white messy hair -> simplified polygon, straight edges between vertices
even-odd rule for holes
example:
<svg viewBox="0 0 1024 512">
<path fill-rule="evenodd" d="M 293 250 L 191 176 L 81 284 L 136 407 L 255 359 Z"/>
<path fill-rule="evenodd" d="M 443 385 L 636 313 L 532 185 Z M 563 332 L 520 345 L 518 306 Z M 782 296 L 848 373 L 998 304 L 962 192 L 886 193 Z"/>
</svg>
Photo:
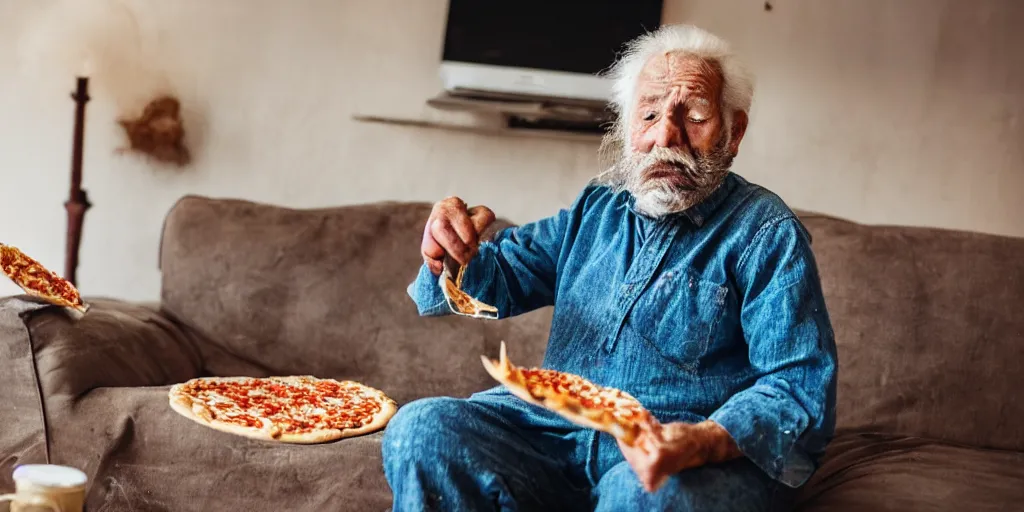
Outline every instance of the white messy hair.
<svg viewBox="0 0 1024 512">
<path fill-rule="evenodd" d="M 613 80 L 612 91 L 612 105 L 623 118 L 627 118 L 633 106 L 638 78 L 643 67 L 651 57 L 661 54 L 679 52 L 715 62 L 720 66 L 724 81 L 722 98 L 725 112 L 740 110 L 748 113 L 751 105 L 754 86 L 752 77 L 732 51 L 728 42 L 707 31 L 691 25 L 670 25 L 639 37 L 628 43 L 621 57 L 610 69 L 607 76 Z"/>
<path fill-rule="evenodd" d="M 619 150 L 629 140 L 629 121 L 633 113 L 638 78 L 644 66 L 653 56 L 668 53 L 683 53 L 717 63 L 721 70 L 723 80 L 722 105 L 726 126 L 731 125 L 732 113 L 737 110 L 748 113 L 752 102 L 754 87 L 753 77 L 732 51 L 728 42 L 707 31 L 691 25 L 668 25 L 641 36 L 627 43 L 621 57 L 605 74 L 612 82 L 611 108 L 618 116 L 605 142 Z"/>
</svg>

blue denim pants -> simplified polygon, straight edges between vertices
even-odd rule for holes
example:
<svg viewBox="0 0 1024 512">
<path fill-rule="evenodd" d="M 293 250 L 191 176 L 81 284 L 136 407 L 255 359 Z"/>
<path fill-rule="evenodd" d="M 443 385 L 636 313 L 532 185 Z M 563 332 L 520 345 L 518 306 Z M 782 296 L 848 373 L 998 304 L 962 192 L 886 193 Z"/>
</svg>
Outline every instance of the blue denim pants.
<svg viewBox="0 0 1024 512">
<path fill-rule="evenodd" d="M 385 474 L 394 496 L 393 512 L 444 511 L 714 511 L 785 511 L 793 491 L 775 482 L 746 458 L 679 472 L 655 493 L 645 492 L 611 436 L 576 426 L 548 411 L 522 401 L 499 387 L 466 398 L 429 398 L 412 402 L 400 408 L 385 430 L 382 448 Z"/>
</svg>

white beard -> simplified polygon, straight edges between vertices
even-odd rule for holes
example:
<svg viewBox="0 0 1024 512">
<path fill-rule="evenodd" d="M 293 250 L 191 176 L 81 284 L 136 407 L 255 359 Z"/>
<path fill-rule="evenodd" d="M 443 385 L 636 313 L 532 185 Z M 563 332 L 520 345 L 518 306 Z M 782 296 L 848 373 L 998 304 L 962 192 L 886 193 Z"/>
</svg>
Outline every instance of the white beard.
<svg viewBox="0 0 1024 512">
<path fill-rule="evenodd" d="M 658 218 L 687 209 L 691 206 L 690 202 L 687 197 L 682 197 L 679 193 L 664 185 L 657 184 L 645 187 L 642 191 L 635 192 L 631 191 L 635 199 L 634 208 L 640 213 L 646 216 L 654 218 Z"/>
<path fill-rule="evenodd" d="M 598 177 L 598 181 L 611 185 L 615 190 L 627 190 L 635 199 L 634 209 L 647 217 L 658 218 L 687 210 L 706 199 L 722 182 L 728 173 L 733 157 L 728 151 L 728 139 L 726 135 L 708 155 L 692 156 L 682 151 L 658 147 L 647 153 L 624 153 L 610 169 Z M 671 163 L 693 183 L 692 187 L 682 188 L 675 186 L 668 180 L 655 178 L 644 180 L 645 171 L 658 163 Z"/>
</svg>

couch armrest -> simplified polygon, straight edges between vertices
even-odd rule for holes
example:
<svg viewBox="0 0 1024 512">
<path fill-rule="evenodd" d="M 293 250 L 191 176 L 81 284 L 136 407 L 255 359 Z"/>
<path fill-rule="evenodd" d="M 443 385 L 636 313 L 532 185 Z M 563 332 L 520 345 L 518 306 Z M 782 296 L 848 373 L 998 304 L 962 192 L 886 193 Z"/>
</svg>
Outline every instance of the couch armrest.
<svg viewBox="0 0 1024 512">
<path fill-rule="evenodd" d="M 28 331 L 23 322 L 24 314 L 39 306 L 14 298 L 0 299 L 0 361 L 4 367 L 0 374 L 0 405 L 0 422 L 3 426 L 0 430 L 0 490 L 13 489 L 12 470 L 19 464 L 48 462 L 42 401 L 37 383 L 34 361 Z"/>
<path fill-rule="evenodd" d="M 184 381 L 199 375 L 202 363 L 195 336 L 153 307 L 108 299 L 92 299 L 88 313 L 79 317 L 62 308 L 44 307 L 23 315 L 31 340 L 41 389 L 46 398 L 61 395 L 73 399 L 95 388 L 113 387 L 161 386 Z"/>
</svg>

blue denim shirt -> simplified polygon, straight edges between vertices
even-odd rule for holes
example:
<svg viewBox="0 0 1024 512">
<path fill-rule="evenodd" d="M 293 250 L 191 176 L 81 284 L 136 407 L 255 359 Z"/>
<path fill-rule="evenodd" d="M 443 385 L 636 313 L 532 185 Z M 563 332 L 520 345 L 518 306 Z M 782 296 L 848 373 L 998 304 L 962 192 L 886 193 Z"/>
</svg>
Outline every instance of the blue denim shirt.
<svg viewBox="0 0 1024 512">
<path fill-rule="evenodd" d="M 571 207 L 536 222 L 504 230 L 482 246 L 464 274 L 463 288 L 476 298 L 497 307 L 502 318 L 548 306 L 555 308 L 543 366 L 584 376 L 601 385 L 617 387 L 635 395 L 661 422 L 714 420 L 728 431 L 744 454 L 776 480 L 794 488 L 807 482 L 834 431 L 837 358 L 834 336 L 821 289 L 809 233 L 778 196 L 731 173 L 708 199 L 684 212 L 655 220 L 636 213 L 631 194 L 596 185 L 587 186 Z M 408 290 L 421 315 L 450 314 L 435 278 L 424 265 Z"/>
</svg>

